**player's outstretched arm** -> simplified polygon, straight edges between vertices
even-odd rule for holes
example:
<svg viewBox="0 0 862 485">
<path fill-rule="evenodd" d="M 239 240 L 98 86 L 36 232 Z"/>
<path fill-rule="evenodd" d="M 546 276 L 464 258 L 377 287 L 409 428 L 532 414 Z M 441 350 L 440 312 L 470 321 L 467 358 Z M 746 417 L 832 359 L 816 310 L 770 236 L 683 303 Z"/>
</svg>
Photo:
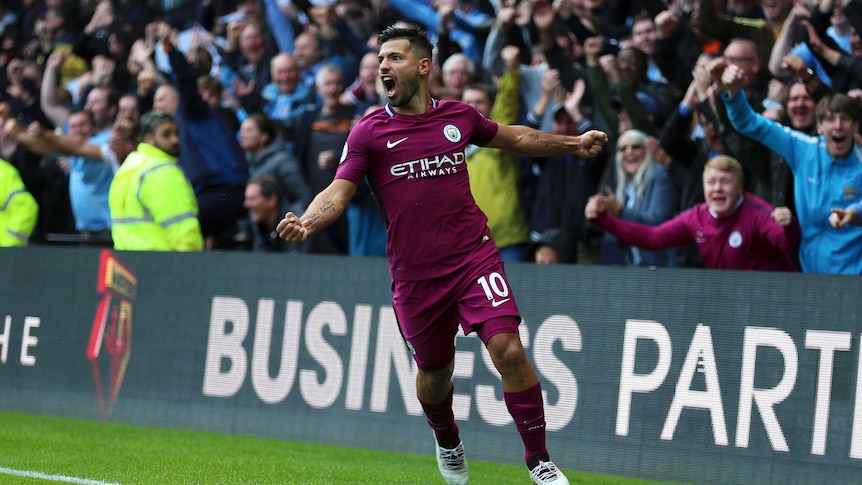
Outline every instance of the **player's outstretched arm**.
<svg viewBox="0 0 862 485">
<path fill-rule="evenodd" d="M 344 179 L 336 179 L 325 189 L 317 194 L 301 217 L 291 212 L 287 213 L 277 226 L 277 231 L 280 237 L 291 242 L 303 242 L 311 235 L 323 229 L 340 217 L 359 187 L 352 182 Z"/>
<path fill-rule="evenodd" d="M 609 137 L 604 132 L 592 130 L 577 136 L 569 136 L 547 133 L 522 125 L 509 125 L 499 124 L 497 134 L 486 146 L 506 150 L 528 156 L 550 156 L 572 154 L 582 157 L 593 157 L 599 154 Z"/>
</svg>

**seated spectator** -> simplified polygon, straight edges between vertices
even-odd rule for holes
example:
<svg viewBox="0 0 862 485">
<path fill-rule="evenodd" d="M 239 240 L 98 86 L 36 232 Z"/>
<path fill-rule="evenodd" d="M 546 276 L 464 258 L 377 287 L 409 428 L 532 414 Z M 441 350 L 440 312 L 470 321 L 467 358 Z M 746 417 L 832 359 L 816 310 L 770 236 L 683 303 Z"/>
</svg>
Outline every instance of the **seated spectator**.
<svg viewBox="0 0 862 485">
<path fill-rule="evenodd" d="M 30 236 L 36 225 L 39 207 L 31 194 L 27 192 L 17 170 L 5 160 L 0 159 L 0 198 L 3 202 L 0 206 L 0 247 L 26 246 Z"/>
<path fill-rule="evenodd" d="M 784 158 L 793 175 L 796 212 L 801 228 L 800 264 L 803 272 L 862 275 L 862 228 L 856 227 L 840 230 L 832 227 L 826 214 L 831 208 L 842 207 L 857 200 L 862 181 L 862 159 L 854 138 L 859 128 L 860 107 L 857 102 L 845 94 L 827 95 L 818 102 L 815 109 L 818 136 L 809 135 L 786 127 L 755 113 L 749 104 L 742 88 L 743 73 L 737 65 L 728 65 L 717 80 L 732 127 L 743 135 L 763 144 Z M 770 163 L 767 158 L 760 163 Z"/>
<path fill-rule="evenodd" d="M 248 217 L 240 220 L 238 238 L 247 245 L 249 249 L 255 252 L 304 252 L 304 243 L 300 244 L 290 243 L 280 238 L 275 228 L 283 215 L 290 211 L 295 210 L 295 206 L 284 197 L 277 179 L 268 173 L 251 178 L 246 187 L 244 205 L 248 212 Z"/>
<path fill-rule="evenodd" d="M 572 264 L 576 263 L 575 241 L 569 237 L 559 229 L 555 228 L 551 228 L 542 233 L 539 239 L 531 244 L 528 250 L 528 256 L 527 260 L 540 264 Z"/>
<path fill-rule="evenodd" d="M 137 150 L 129 155 L 111 183 L 109 200 L 113 224 L 112 235 L 115 249 L 141 251 L 202 251 L 203 239 L 197 216 L 197 202 L 191 184 L 177 163 L 177 157 L 181 149 L 177 126 L 172 116 L 160 110 L 153 110 L 142 116 L 140 131 L 144 141 L 138 145 Z"/>
<path fill-rule="evenodd" d="M 671 218 L 676 211 L 679 196 L 664 167 L 649 155 L 646 148 L 647 137 L 645 133 L 635 130 L 628 130 L 621 135 L 618 142 L 615 166 L 610 172 L 605 193 L 595 196 L 596 203 L 601 204 L 610 214 L 625 220 L 655 226 Z M 627 244 L 607 232 L 602 242 L 599 264 L 646 266 L 667 266 L 675 264 L 673 251 L 652 251 Z"/>
<path fill-rule="evenodd" d="M 720 155 L 707 162 L 703 174 L 703 187 L 706 201 L 657 226 L 652 226 L 620 219 L 609 214 L 601 196 L 592 197 L 585 208 L 585 215 L 597 226 L 611 233 L 624 243 L 650 250 L 657 250 L 697 243 L 705 268 L 717 269 L 784 271 L 799 271 L 793 260 L 799 245 L 799 227 L 788 211 L 777 211 L 772 206 L 751 194 L 743 192 L 743 173 L 741 164 L 730 156 Z"/>
</svg>

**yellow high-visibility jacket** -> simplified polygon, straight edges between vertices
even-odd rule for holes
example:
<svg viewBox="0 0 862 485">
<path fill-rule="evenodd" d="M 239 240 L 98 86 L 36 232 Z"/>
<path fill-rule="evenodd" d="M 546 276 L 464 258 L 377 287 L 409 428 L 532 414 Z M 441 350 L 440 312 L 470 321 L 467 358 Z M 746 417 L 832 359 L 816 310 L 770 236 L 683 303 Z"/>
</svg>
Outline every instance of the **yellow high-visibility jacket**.
<svg viewBox="0 0 862 485">
<path fill-rule="evenodd" d="M 26 189 L 17 169 L 5 160 L 0 159 L 0 247 L 26 246 L 30 236 L 36 225 L 38 213 L 38 204 L 32 196 Z"/>
<path fill-rule="evenodd" d="M 203 239 L 197 215 L 198 211 L 197 201 L 190 182 L 177 164 L 177 158 L 147 143 L 140 143 L 135 151 L 128 156 L 114 177 L 109 192 L 109 205 L 111 213 L 114 248 L 118 250 L 163 251 L 202 251 Z"/>
</svg>

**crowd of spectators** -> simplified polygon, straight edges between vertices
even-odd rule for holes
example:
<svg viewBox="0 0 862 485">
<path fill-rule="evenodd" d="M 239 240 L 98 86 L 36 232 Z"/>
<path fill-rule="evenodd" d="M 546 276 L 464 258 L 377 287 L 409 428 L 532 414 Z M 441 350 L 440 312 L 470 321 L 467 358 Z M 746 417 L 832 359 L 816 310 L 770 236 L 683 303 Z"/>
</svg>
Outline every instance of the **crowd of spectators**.
<svg viewBox="0 0 862 485">
<path fill-rule="evenodd" d="M 571 135 L 601 128 L 611 139 L 599 157 L 519 158 L 481 147 L 466 154 L 471 186 L 505 261 L 733 268 L 739 254 L 716 261 L 713 253 L 746 249 L 739 232 L 704 235 L 696 226 L 674 248 L 653 242 L 648 250 L 631 244 L 642 239 L 622 232 L 677 222 L 688 210 L 732 228 L 739 207 L 754 207 L 769 217 L 753 216 L 768 234 L 789 239 L 772 243 L 789 258 L 783 270 L 862 274 L 862 227 L 858 226 L 862 181 L 859 117 L 862 94 L 862 0 L 627 0 L 13 0 L 0 3 L 0 156 L 18 171 L 3 169 L 0 187 L 18 194 L 21 182 L 38 205 L 38 216 L 0 218 L 0 240 L 22 245 L 74 240 L 110 242 L 112 218 L 107 199 L 114 174 L 142 140 L 138 125 L 143 114 L 157 109 L 176 120 L 179 140 L 177 163 L 193 188 L 205 250 L 242 250 L 383 256 L 386 230 L 367 187 L 356 195 L 343 220 L 302 244 L 287 244 L 274 234 L 274 224 L 285 211 L 301 212 L 312 196 L 332 181 L 350 127 L 366 113 L 387 103 L 377 73 L 377 33 L 399 22 L 427 29 L 435 44 L 431 85 L 435 98 L 466 101 L 490 119 Z M 730 168 L 734 208 L 715 214 L 728 193 L 707 184 L 704 167 L 717 156 L 731 157 L 721 167 L 743 167 L 739 178 Z M 6 214 L 30 203 L 0 207 Z M 760 268 L 749 260 L 737 269 Z"/>
</svg>

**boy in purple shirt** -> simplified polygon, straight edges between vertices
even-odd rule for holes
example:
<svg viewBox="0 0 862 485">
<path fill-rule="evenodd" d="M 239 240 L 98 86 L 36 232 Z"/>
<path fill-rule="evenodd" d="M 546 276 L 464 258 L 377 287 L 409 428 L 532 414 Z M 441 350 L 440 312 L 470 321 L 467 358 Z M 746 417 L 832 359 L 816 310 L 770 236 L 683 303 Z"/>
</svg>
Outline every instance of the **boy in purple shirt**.
<svg viewBox="0 0 862 485">
<path fill-rule="evenodd" d="M 706 201 L 657 226 L 651 226 L 622 220 L 607 213 L 600 196 L 592 196 L 585 209 L 585 215 L 596 226 L 609 232 L 627 244 L 650 250 L 657 250 L 697 243 L 706 268 L 721 269 L 777 271 L 799 271 L 791 256 L 798 251 L 800 239 L 798 223 L 760 199 L 743 191 L 743 173 L 741 164 L 731 157 L 722 155 L 712 159 L 705 165 L 703 177 L 704 195 Z"/>
<path fill-rule="evenodd" d="M 481 116 L 473 107 L 457 101 L 439 101 L 431 98 L 428 83 L 433 47 L 422 29 L 388 28 L 379 35 L 379 72 L 389 104 L 363 118 L 349 134 L 334 181 L 315 198 L 301 217 L 288 212 L 278 226 L 279 236 L 297 243 L 327 226 L 342 214 L 366 175 L 387 228 L 387 255 L 393 280 L 393 307 L 403 336 L 418 366 L 417 395 L 436 437 L 438 467 L 449 485 L 469 483 L 465 456 L 452 409 L 454 356 L 454 338 L 460 324 L 465 334 L 474 331 L 481 338 L 502 378 L 504 398 L 525 446 L 525 457 L 533 484 L 568 485 L 568 480 L 550 460 L 545 445 L 545 423 L 541 390 L 537 376 L 526 355 L 517 331 L 521 319 L 485 218 L 471 195 L 464 154 L 468 144 L 504 149 L 528 156 L 575 154 L 582 157 L 596 156 L 607 141 L 607 134 L 593 130 L 578 136 L 553 135 L 522 126 L 500 125 Z"/>
</svg>

